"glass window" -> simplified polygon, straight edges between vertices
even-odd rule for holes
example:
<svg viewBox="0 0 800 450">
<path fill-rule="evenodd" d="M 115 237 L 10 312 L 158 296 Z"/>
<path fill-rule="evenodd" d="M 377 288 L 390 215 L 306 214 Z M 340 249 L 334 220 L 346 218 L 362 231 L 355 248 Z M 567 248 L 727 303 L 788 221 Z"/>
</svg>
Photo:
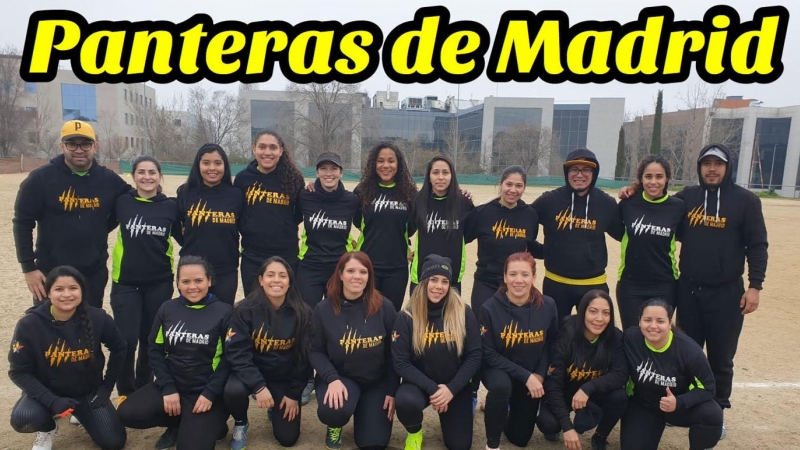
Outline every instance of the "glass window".
<svg viewBox="0 0 800 450">
<path fill-rule="evenodd" d="M 63 120 L 72 120 L 97 121 L 97 112 L 96 89 L 96 85 L 85 85 L 63 84 L 61 86 L 62 96 Z"/>
<path fill-rule="evenodd" d="M 127 103 L 128 100 L 128 93 L 127 89 L 123 89 L 124 94 L 124 98 Z"/>
<path fill-rule="evenodd" d="M 25 85 L 25 92 L 31 94 L 33 94 L 37 93 L 37 87 L 36 83 L 26 82 Z"/>
<path fill-rule="evenodd" d="M 758 118 L 756 125 L 756 140 L 753 151 L 753 164 L 751 168 L 751 187 L 766 189 L 780 189 L 782 185 L 791 123 L 791 118 L 769 119 Z"/>
</svg>

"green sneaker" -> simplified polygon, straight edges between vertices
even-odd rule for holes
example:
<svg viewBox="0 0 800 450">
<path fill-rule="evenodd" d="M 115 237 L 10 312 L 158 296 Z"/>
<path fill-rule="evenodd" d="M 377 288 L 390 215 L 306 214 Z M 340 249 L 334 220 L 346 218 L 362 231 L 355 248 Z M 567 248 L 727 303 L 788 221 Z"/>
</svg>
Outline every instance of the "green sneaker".
<svg viewBox="0 0 800 450">
<path fill-rule="evenodd" d="M 423 429 L 415 433 L 409 433 L 405 442 L 404 450 L 421 450 L 423 438 Z"/>
<path fill-rule="evenodd" d="M 332 450 L 342 450 L 341 434 L 342 428 L 335 428 L 329 427 L 327 428 L 325 444 L 327 449 Z"/>
</svg>

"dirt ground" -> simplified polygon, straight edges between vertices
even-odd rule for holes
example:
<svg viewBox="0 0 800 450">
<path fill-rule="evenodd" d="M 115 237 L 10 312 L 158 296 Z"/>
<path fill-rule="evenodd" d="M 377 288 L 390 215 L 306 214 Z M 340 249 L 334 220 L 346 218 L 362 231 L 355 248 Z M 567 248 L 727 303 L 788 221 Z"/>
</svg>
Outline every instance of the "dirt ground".
<svg viewBox="0 0 800 450">
<path fill-rule="evenodd" d="M 798 276 L 800 237 L 794 230 L 800 221 L 800 201 L 765 199 L 763 203 L 770 238 L 769 267 L 759 310 L 746 318 L 736 361 L 736 374 L 732 400 L 734 406 L 725 417 L 729 436 L 715 448 L 722 450 L 735 449 L 759 449 L 800 448 L 800 374 L 800 366 L 792 337 L 800 320 L 800 309 L 792 279 Z M 0 290 L 8 302 L 0 321 L 0 348 L 8 348 L 15 323 L 30 304 L 30 296 L 16 260 L 12 234 L 13 206 L 19 184 L 27 174 L 0 175 L 0 205 L 5 205 L 0 215 L 0 260 L 5 262 L 0 269 Z M 19 389 L 3 376 L 0 380 L 0 404 L 4 404 L 0 418 L 0 449 L 29 449 L 35 436 L 18 434 L 11 429 L 8 421 L 12 406 L 19 396 Z M 302 433 L 296 448 L 309 449 L 323 447 L 325 429 L 316 416 L 316 399 L 302 409 Z M 264 412 L 251 403 L 250 413 L 249 450 L 265 449 L 278 447 Z M 61 420 L 54 447 L 58 449 L 79 449 L 96 448 L 82 429 Z M 162 430 L 129 430 L 126 449 L 151 449 Z M 429 408 L 425 413 L 425 449 L 444 448 L 437 418 Z M 666 428 L 660 449 L 688 449 L 687 429 Z M 614 293 L 619 260 L 619 244 L 609 238 L 609 285 Z M 483 449 L 485 445 L 484 416 L 479 412 L 475 415 L 473 449 Z M 478 204 L 491 200 L 497 192 L 495 186 L 467 186 Z M 468 268 L 463 285 L 464 292 L 470 293 L 476 256 L 476 245 L 471 243 L 468 247 Z M 548 443 L 537 429 L 529 445 L 534 448 L 555 449 L 563 448 L 563 443 Z M 403 448 L 406 433 L 399 421 L 395 420 L 390 447 Z M 165 177 L 165 193 L 173 195 L 178 185 L 184 181 L 184 177 Z M 343 441 L 345 449 L 354 449 L 352 423 L 344 428 Z M 523 196 L 529 203 L 544 191 L 540 188 L 529 188 Z M 619 449 L 618 425 L 609 440 L 611 449 Z M 0 360 L 0 371 L 7 371 L 7 357 Z M 588 432 L 582 439 L 583 448 L 590 448 Z M 109 248 L 113 248 L 116 232 L 109 235 Z M 216 449 L 228 449 L 227 440 L 217 445 Z M 501 445 L 508 449 L 511 445 L 505 439 Z M 481 388 L 480 397 L 485 397 L 485 390 Z M 106 309 L 110 312 L 109 302 L 105 300 Z M 541 287 L 541 277 L 536 283 Z"/>
</svg>

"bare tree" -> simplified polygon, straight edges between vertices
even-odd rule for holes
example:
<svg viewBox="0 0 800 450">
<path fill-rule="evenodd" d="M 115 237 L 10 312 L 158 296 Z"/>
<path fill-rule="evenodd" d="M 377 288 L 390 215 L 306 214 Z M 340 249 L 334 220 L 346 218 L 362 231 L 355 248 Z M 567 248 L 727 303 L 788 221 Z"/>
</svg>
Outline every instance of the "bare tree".
<svg viewBox="0 0 800 450">
<path fill-rule="evenodd" d="M 44 95 L 40 92 L 36 93 L 36 111 L 35 116 L 29 124 L 28 132 L 30 148 L 30 154 L 37 156 L 41 155 L 52 158 L 61 152 L 57 144 L 59 136 L 55 106 L 48 96 Z"/>
<path fill-rule="evenodd" d="M 543 127 L 538 124 L 528 123 L 520 123 L 494 135 L 492 146 L 496 171 L 498 171 L 503 167 L 514 164 L 521 165 L 528 174 L 537 175 L 539 171 L 539 162 L 546 155 L 550 154 L 554 143 L 552 130 L 548 127 Z"/>
<path fill-rule="evenodd" d="M 230 142 L 233 137 L 249 120 L 247 106 L 243 97 L 221 90 L 212 91 L 199 86 L 194 86 L 189 90 L 188 113 L 193 116 L 195 123 L 195 144 L 199 146 L 205 143 L 214 143 L 222 145 Z"/>
<path fill-rule="evenodd" d="M 36 114 L 30 110 L 26 111 L 23 107 L 23 103 L 27 96 L 25 89 L 25 82 L 19 77 L 20 61 L 17 49 L 10 47 L 6 47 L 0 51 L 0 157 L 8 157 L 21 150 L 17 147 L 22 143 L 29 125 Z"/>
<path fill-rule="evenodd" d="M 98 134 L 99 152 L 103 159 L 116 160 L 122 159 L 128 148 L 125 143 L 124 137 L 119 134 L 117 128 L 117 115 L 108 110 L 101 110 L 97 112 L 99 117 L 98 126 Z"/>
<path fill-rule="evenodd" d="M 158 106 L 145 106 L 135 102 L 128 105 L 133 116 L 139 118 L 132 122 L 137 134 L 148 138 L 153 155 L 163 161 L 174 161 L 181 162 L 191 160 L 197 147 L 194 142 L 196 133 L 195 120 L 188 112 L 184 111 L 183 100 L 180 95 L 176 95 L 170 100 L 163 102 Z"/>
</svg>

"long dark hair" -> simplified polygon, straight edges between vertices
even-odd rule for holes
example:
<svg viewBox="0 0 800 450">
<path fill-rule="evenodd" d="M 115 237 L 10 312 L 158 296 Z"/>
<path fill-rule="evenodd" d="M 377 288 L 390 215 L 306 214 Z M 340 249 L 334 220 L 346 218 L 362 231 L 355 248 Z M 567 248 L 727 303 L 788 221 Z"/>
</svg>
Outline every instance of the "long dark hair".
<svg viewBox="0 0 800 450">
<path fill-rule="evenodd" d="M 45 292 L 50 296 L 50 291 L 59 277 L 66 277 L 74 279 L 81 289 L 81 301 L 77 307 L 73 316 L 81 332 L 81 336 L 80 340 L 88 344 L 88 348 L 90 353 L 90 363 L 93 367 L 95 363 L 94 353 L 96 342 L 92 322 L 90 317 L 86 299 L 88 294 L 86 281 L 84 276 L 75 268 L 71 266 L 64 265 L 56 267 L 49 272 L 44 283 Z"/>
<path fill-rule="evenodd" d="M 134 175 L 139 165 L 143 162 L 150 162 L 154 164 L 160 176 L 163 175 L 161 166 L 159 162 L 155 157 L 148 155 L 140 155 L 134 159 L 132 163 L 131 176 Z M 162 187 L 160 182 L 157 188 L 157 193 L 162 193 Z"/>
<path fill-rule="evenodd" d="M 297 285 L 295 274 L 287 261 L 279 256 L 273 256 L 265 260 L 259 270 L 258 277 L 263 276 L 268 266 L 273 263 L 279 263 L 287 270 L 289 281 L 289 288 L 286 294 L 285 301 L 286 306 L 294 311 L 296 317 L 295 332 L 295 344 L 292 349 L 293 359 L 296 364 L 301 364 L 305 362 L 310 348 L 309 332 L 311 324 L 311 311 L 302 298 Z M 255 317 L 267 321 L 272 328 L 281 320 L 261 287 L 256 279 L 253 288 L 245 298 L 236 305 L 236 309 L 250 310 Z"/>
<path fill-rule="evenodd" d="M 328 281 L 326 287 L 326 297 L 330 302 L 333 308 L 334 315 L 338 316 L 341 311 L 341 306 L 344 296 L 343 287 L 343 283 L 340 277 L 343 273 L 345 267 L 348 262 L 354 259 L 363 265 L 368 270 L 368 279 L 362 296 L 363 300 L 366 304 L 366 316 L 369 317 L 378 313 L 382 305 L 382 294 L 375 288 L 375 274 L 373 266 L 369 257 L 366 253 L 359 251 L 350 251 L 341 256 L 333 274 Z"/>
<path fill-rule="evenodd" d="M 210 153 L 218 152 L 223 160 L 224 168 L 224 173 L 221 182 L 221 184 L 232 186 L 232 178 L 230 166 L 227 155 L 223 148 L 217 144 L 207 143 L 201 147 L 197 152 L 187 179 L 186 185 L 190 188 L 195 189 L 200 189 L 203 185 L 203 181 L 200 172 L 200 161 L 203 155 Z"/>
<path fill-rule="evenodd" d="M 525 251 L 526 252 L 519 252 L 511 254 L 506 260 L 504 264 L 503 273 L 507 273 L 509 264 L 513 262 L 524 262 L 530 265 L 533 275 L 536 276 L 536 263 L 534 258 L 529 252 Z M 533 283 L 531 286 L 530 301 L 538 307 L 543 304 L 543 295 Z M 504 280 L 500 286 L 499 290 L 506 291 L 508 288 Z"/>
<path fill-rule="evenodd" d="M 666 180 L 662 196 L 666 195 L 668 191 L 669 182 L 672 178 L 672 165 L 666 158 L 661 155 L 648 155 L 640 161 L 637 167 L 636 180 L 633 186 L 637 194 L 643 190 L 643 175 L 648 165 L 655 163 L 661 165 L 665 172 Z"/>
<path fill-rule="evenodd" d="M 397 173 L 395 177 L 396 188 L 400 194 L 400 200 L 411 204 L 418 191 L 402 151 L 395 145 L 389 142 L 380 142 L 370 150 L 363 172 L 362 179 L 358 188 L 362 203 L 364 207 L 370 204 L 378 195 L 380 179 L 377 173 L 377 158 L 382 149 L 389 149 L 393 151 L 397 160 Z"/>
<path fill-rule="evenodd" d="M 295 201 L 305 184 L 303 175 L 296 165 L 288 150 L 282 137 L 275 131 L 271 129 L 260 130 L 255 136 L 252 144 L 255 148 L 260 137 L 267 135 L 274 137 L 282 151 L 281 155 L 276 165 L 275 170 L 283 190 L 289 194 L 291 201 Z"/>
<path fill-rule="evenodd" d="M 426 227 L 427 216 L 429 212 L 428 205 L 429 199 L 434 195 L 432 185 L 430 181 L 430 173 L 435 162 L 439 161 L 443 161 L 448 164 L 451 175 L 451 181 L 446 193 L 445 206 L 445 218 L 449 225 L 448 233 L 451 232 L 456 221 L 460 220 L 460 210 L 461 194 L 453 164 L 447 156 L 437 155 L 427 164 L 425 175 L 425 179 L 419 192 L 413 202 L 413 208 L 415 213 L 414 220 L 418 230 L 424 230 Z"/>
<path fill-rule="evenodd" d="M 614 304 L 609 294 L 602 290 L 594 289 L 585 293 L 578 305 L 576 316 L 571 316 L 565 321 L 563 330 L 555 348 L 564 356 L 565 364 L 581 365 L 591 357 L 594 369 L 604 369 L 610 367 L 615 345 L 619 344 L 615 340 L 616 332 L 614 313 Z M 585 322 L 586 312 L 589 305 L 595 298 L 602 298 L 607 302 L 610 309 L 610 320 L 605 330 L 598 336 L 596 345 L 590 347 L 583 345 L 586 338 L 584 334 L 586 327 Z M 594 356 L 590 355 L 594 351 Z"/>
</svg>

